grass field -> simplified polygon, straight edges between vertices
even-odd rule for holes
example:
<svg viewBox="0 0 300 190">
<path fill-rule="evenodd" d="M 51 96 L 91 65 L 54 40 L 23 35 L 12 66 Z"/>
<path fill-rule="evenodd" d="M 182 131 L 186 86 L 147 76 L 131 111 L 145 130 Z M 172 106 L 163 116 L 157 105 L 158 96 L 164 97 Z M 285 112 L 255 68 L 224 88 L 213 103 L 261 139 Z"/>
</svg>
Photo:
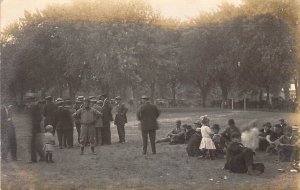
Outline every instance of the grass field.
<svg viewBox="0 0 300 190">
<path fill-rule="evenodd" d="M 150 154 L 150 147 L 148 147 L 148 155 L 142 155 L 142 139 L 134 113 L 129 113 L 128 118 L 129 122 L 126 127 L 126 144 L 119 144 L 116 127 L 112 126 L 112 145 L 96 147 L 97 156 L 90 154 L 90 150 L 87 148 L 85 155 L 79 156 L 80 150 L 77 145 L 72 149 L 55 149 L 54 158 L 55 164 L 48 164 L 44 162 L 33 164 L 26 163 L 30 160 L 29 148 L 30 134 L 30 129 L 28 118 L 23 114 L 15 115 L 14 119 L 18 141 L 18 157 L 23 160 L 16 162 L 1 163 L 1 179 L 2 189 L 9 189 L 13 190 L 22 189 L 30 189 L 34 190 L 47 189 L 79 190 L 80 189 L 141 189 L 145 190 L 160 189 L 247 189 L 268 189 L 273 190 L 300 189 L 300 173 L 291 173 L 289 163 L 279 163 L 276 156 L 270 156 L 263 153 L 258 153 L 255 158 L 255 162 L 262 162 L 266 165 L 266 170 L 264 174 L 260 176 L 249 176 L 245 174 L 235 174 L 222 170 L 225 160 L 221 159 L 212 161 L 208 160 L 200 160 L 188 157 L 185 150 L 186 145 L 179 145 L 157 144 L 157 155 Z M 296 114 L 272 112 L 219 110 L 207 109 L 200 110 L 194 109 L 171 109 L 163 111 L 159 119 L 160 128 L 157 132 L 157 139 L 164 137 L 168 131 L 172 129 L 176 120 L 179 119 L 184 123 L 191 124 L 201 115 L 206 114 L 210 117 L 212 123 L 218 123 L 224 128 L 228 119 L 235 118 L 237 125 L 241 128 L 247 127 L 248 124 L 256 120 L 259 125 L 267 121 L 274 123 L 280 118 L 284 118 L 292 125 L 300 125 L 300 115 Z M 281 174 L 276 170 L 281 168 L 287 171 Z M 77 135 L 74 129 L 74 136 L 78 136 Z M 227 177 L 226 181 L 223 176 Z"/>
</svg>

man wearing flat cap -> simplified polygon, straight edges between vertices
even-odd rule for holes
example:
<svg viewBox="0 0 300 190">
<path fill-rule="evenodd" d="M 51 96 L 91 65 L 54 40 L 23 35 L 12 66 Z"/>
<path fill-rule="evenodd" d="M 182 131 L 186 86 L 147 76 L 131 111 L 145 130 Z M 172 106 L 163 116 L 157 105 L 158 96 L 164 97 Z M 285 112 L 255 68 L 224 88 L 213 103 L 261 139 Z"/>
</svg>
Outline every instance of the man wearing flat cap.
<svg viewBox="0 0 300 190">
<path fill-rule="evenodd" d="M 142 133 L 143 143 L 143 152 L 144 156 L 147 152 L 148 136 L 149 135 L 152 152 L 154 154 L 156 154 L 155 139 L 156 135 L 156 131 L 158 128 L 157 118 L 159 117 L 160 113 L 160 112 L 156 106 L 150 103 L 149 99 L 150 98 L 146 96 L 142 96 L 141 99 L 142 104 L 137 113 L 137 118 L 140 122 L 141 129 Z"/>
<path fill-rule="evenodd" d="M 117 127 L 118 134 L 119 138 L 119 143 L 125 143 L 125 125 L 127 122 L 127 118 L 126 114 L 128 110 L 124 103 L 121 103 L 121 98 L 122 97 L 118 96 L 115 98 L 116 104 L 116 113 L 114 123 Z"/>
<path fill-rule="evenodd" d="M 58 107 L 53 102 L 53 98 L 51 96 L 47 96 L 45 99 L 46 101 L 46 105 L 44 106 L 43 115 L 45 118 L 44 123 L 44 127 L 46 127 L 48 125 L 52 125 L 53 127 L 53 136 L 55 133 L 56 128 L 55 123 L 55 111 L 56 111 Z"/>
<path fill-rule="evenodd" d="M 81 155 L 85 154 L 84 153 L 84 147 L 88 141 L 88 139 L 91 144 L 91 150 L 93 154 L 96 154 L 94 149 L 96 142 L 96 130 L 95 126 L 97 121 L 100 116 L 101 118 L 101 113 L 95 109 L 90 106 L 90 100 L 88 99 L 87 98 L 84 102 L 84 103 L 83 107 L 76 111 L 73 115 L 74 118 L 79 118 L 81 123 L 80 146 L 81 144 Z"/>
<path fill-rule="evenodd" d="M 103 116 L 102 117 L 103 121 L 102 136 L 102 145 L 110 145 L 111 143 L 111 137 L 110 122 L 113 121 L 112 111 L 112 107 L 109 100 L 107 96 L 107 94 L 103 94 L 101 95 L 100 96 L 100 100 L 104 101 L 103 102 L 102 111 Z"/>
</svg>

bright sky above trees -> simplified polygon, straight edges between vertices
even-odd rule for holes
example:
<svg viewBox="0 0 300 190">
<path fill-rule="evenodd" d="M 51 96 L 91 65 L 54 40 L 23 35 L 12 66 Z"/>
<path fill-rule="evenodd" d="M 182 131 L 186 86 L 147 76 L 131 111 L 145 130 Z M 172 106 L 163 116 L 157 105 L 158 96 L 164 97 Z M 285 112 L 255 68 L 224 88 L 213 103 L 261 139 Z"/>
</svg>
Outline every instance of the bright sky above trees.
<svg viewBox="0 0 300 190">
<path fill-rule="evenodd" d="M 161 12 L 163 16 L 181 19 L 186 19 L 198 15 L 202 11 L 212 11 L 217 9 L 218 5 L 226 1 L 238 5 L 241 3 L 241 0 L 148 0 L 155 10 L 157 10 Z M 41 9 L 45 8 L 48 4 L 67 3 L 73 0 L 1 0 L 1 28 L 3 28 L 14 21 L 23 16 L 24 10 L 33 11 L 37 9 Z"/>
</svg>

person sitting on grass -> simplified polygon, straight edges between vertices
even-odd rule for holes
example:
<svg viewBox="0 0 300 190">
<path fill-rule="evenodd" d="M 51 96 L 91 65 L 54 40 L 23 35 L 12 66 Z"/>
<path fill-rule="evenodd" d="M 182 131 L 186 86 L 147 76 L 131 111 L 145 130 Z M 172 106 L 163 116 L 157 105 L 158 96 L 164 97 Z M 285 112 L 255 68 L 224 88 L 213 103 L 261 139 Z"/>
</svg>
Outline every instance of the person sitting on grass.
<svg viewBox="0 0 300 190">
<path fill-rule="evenodd" d="M 167 134 L 167 137 L 160 140 L 157 140 L 156 143 L 168 142 L 173 145 L 176 144 L 183 144 L 185 139 L 185 130 L 181 128 L 181 121 L 179 120 L 176 121 L 176 125 L 175 129 L 174 129 Z"/>
<path fill-rule="evenodd" d="M 200 149 L 199 148 L 202 138 L 201 131 L 201 121 L 199 120 L 194 123 L 195 125 L 195 132 L 190 138 L 187 144 L 187 146 L 186 150 L 188 154 L 188 156 L 193 157 L 197 157 L 202 155 L 202 153 Z"/>
<path fill-rule="evenodd" d="M 185 130 L 185 143 L 188 143 L 189 140 L 196 131 L 195 132 L 195 128 L 194 130 L 191 125 L 185 125 L 187 124 L 183 125 L 183 127 Z"/>
<path fill-rule="evenodd" d="M 269 142 L 267 141 L 266 136 L 270 135 L 272 126 L 270 122 L 268 122 L 263 125 L 263 129 L 260 130 L 259 133 L 260 131 L 259 138 L 259 145 L 258 150 L 262 151 L 266 151 L 267 147 L 269 146 Z"/>
<path fill-rule="evenodd" d="M 221 133 L 222 139 L 224 141 L 220 142 L 224 145 L 222 146 L 226 146 L 232 141 L 231 136 L 233 133 L 237 133 L 241 134 L 240 129 L 236 127 L 234 119 L 229 119 L 228 121 L 228 125 L 229 125 L 225 130 L 225 131 Z"/>
<path fill-rule="evenodd" d="M 297 138 L 294 133 L 293 135 L 293 130 L 291 126 L 287 126 L 289 127 L 285 127 L 284 131 L 284 135 L 282 135 L 279 139 L 278 151 L 279 155 L 279 160 L 285 162 L 285 161 L 290 162 L 294 162 L 294 161 L 298 162 L 299 160 L 299 148 L 296 143 L 297 143 Z"/>
<path fill-rule="evenodd" d="M 220 156 L 224 157 L 224 148 L 225 148 L 221 142 L 222 142 L 222 137 L 219 133 L 220 129 L 220 126 L 218 124 L 214 124 L 211 129 L 213 133 L 212 138 L 213 141 L 216 147 L 216 157 Z"/>
<path fill-rule="evenodd" d="M 241 142 L 241 134 L 239 133 L 232 133 L 231 138 L 232 142 L 228 145 L 226 153 L 226 162 L 224 168 L 225 169 L 231 171 L 229 172 L 238 173 L 246 173 L 249 175 L 259 175 L 264 172 L 264 166 L 262 163 L 258 163 L 254 164 L 254 153 L 250 148 L 244 147 L 244 146 Z"/>
<path fill-rule="evenodd" d="M 266 140 L 268 141 L 269 145 L 266 150 L 266 152 L 270 154 L 270 155 L 275 154 L 277 154 L 279 142 L 279 138 L 283 135 L 283 131 L 280 125 L 278 124 L 277 124 L 272 127 L 272 131 L 266 136 Z"/>
<path fill-rule="evenodd" d="M 52 125 L 48 125 L 45 127 L 45 131 L 46 131 L 44 135 L 44 148 L 46 160 L 47 163 L 54 163 L 53 159 L 53 155 L 54 147 L 55 142 L 53 134 L 53 127 Z"/>
</svg>

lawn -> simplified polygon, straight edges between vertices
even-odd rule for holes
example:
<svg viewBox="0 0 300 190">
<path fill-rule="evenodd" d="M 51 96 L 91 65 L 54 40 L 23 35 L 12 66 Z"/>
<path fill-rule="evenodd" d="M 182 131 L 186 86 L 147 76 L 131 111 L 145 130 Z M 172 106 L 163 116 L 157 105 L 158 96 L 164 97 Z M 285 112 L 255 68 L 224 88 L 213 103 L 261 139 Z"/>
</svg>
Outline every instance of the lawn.
<svg viewBox="0 0 300 190">
<path fill-rule="evenodd" d="M 1 179 L 2 189 L 31 189 L 35 190 L 46 189 L 68 189 L 72 190 L 87 189 L 148 189 L 234 189 L 280 189 L 284 190 L 289 189 L 300 189 L 300 173 L 290 173 L 290 167 L 288 163 L 279 163 L 276 156 L 270 156 L 263 153 L 256 153 L 255 162 L 262 162 L 266 165 L 266 170 L 264 174 L 260 176 L 249 176 L 245 174 L 235 174 L 222 170 L 225 160 L 221 159 L 212 161 L 208 160 L 200 160 L 188 157 L 185 150 L 186 145 L 170 145 L 166 143 L 157 144 L 157 154 L 152 156 L 149 146 L 147 155 L 142 155 L 142 139 L 134 113 L 129 113 L 128 118 L 129 121 L 126 127 L 126 144 L 119 144 L 116 127 L 112 126 L 112 145 L 96 147 L 97 155 L 92 155 L 87 148 L 85 155 L 79 156 L 80 150 L 77 144 L 73 149 L 55 149 L 54 158 L 55 164 L 48 164 L 44 162 L 33 164 L 28 164 L 30 157 L 29 151 L 30 131 L 30 126 L 27 118 L 25 114 L 19 114 L 15 115 L 14 120 L 18 141 L 18 157 L 23 160 L 16 162 L 1 163 Z M 181 119 L 182 123 L 192 124 L 200 115 L 207 114 L 211 120 L 211 123 L 216 123 L 220 124 L 223 130 L 226 125 L 227 120 L 231 118 L 235 119 L 238 127 L 243 128 L 255 121 L 260 125 L 265 122 L 269 121 L 275 124 L 279 118 L 284 118 L 292 125 L 300 125 L 300 114 L 272 112 L 219 110 L 211 109 L 165 109 L 159 118 L 160 128 L 157 132 L 157 139 L 164 137 L 174 126 L 176 120 Z M 281 174 L 276 170 L 280 168 L 287 171 Z M 74 136 L 78 135 L 74 129 Z"/>
</svg>

